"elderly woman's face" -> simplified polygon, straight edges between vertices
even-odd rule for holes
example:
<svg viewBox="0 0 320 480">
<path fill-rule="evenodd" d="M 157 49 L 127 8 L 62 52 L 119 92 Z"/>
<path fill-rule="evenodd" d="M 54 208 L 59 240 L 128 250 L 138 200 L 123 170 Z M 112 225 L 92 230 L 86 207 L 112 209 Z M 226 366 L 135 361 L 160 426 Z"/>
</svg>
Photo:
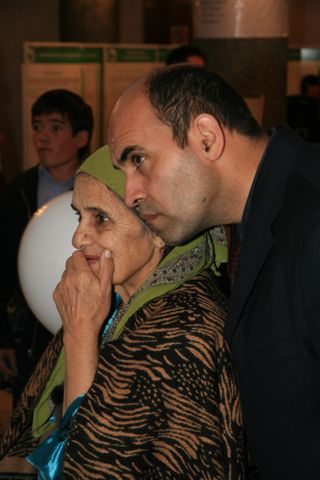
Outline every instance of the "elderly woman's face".
<svg viewBox="0 0 320 480">
<path fill-rule="evenodd" d="M 106 249 L 112 252 L 115 267 L 113 281 L 114 285 L 123 285 L 129 282 L 133 283 L 139 280 L 145 270 L 148 270 L 148 265 L 155 254 L 155 237 L 112 191 L 99 181 L 89 175 L 79 174 L 76 178 L 73 195 L 72 205 L 79 217 L 79 225 L 73 237 L 73 243 L 74 247 L 83 251 L 91 268 L 98 273 L 99 269 L 99 259 Z"/>
</svg>

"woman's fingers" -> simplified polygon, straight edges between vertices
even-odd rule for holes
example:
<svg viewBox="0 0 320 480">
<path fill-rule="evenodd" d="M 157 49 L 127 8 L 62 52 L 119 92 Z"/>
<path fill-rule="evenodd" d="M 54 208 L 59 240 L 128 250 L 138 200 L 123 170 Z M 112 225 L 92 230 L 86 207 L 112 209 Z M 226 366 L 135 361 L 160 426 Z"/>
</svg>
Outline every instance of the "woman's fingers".
<svg viewBox="0 0 320 480">
<path fill-rule="evenodd" d="M 109 294 L 112 288 L 112 283 L 114 271 L 114 264 L 112 254 L 109 250 L 105 250 L 101 256 L 100 259 L 99 276 L 100 284 L 102 295 Z"/>
<path fill-rule="evenodd" d="M 110 251 L 106 251 L 101 254 L 99 261 L 99 268 L 95 270 L 92 269 L 82 251 L 75 251 L 66 263 L 66 268 L 59 283 L 54 292 L 53 297 L 63 322 L 65 331 L 73 332 L 73 334 L 77 331 L 82 336 L 84 331 L 98 332 L 109 312 L 111 303 L 112 283 L 114 268 L 113 260 Z"/>
</svg>

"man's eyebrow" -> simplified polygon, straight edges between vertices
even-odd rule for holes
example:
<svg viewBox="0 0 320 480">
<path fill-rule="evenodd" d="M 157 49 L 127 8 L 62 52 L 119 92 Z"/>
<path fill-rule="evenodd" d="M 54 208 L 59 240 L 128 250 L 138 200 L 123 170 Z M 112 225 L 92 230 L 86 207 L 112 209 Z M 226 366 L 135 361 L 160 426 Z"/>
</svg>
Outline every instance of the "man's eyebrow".
<svg viewBox="0 0 320 480">
<path fill-rule="evenodd" d="M 59 123 L 64 125 L 65 123 L 65 121 L 64 120 L 59 118 L 54 118 L 54 117 L 50 119 L 49 122 L 52 123 Z"/>
<path fill-rule="evenodd" d="M 133 151 L 140 149 L 141 148 L 137 145 L 132 145 L 134 146 L 129 146 L 124 149 L 121 154 L 118 162 L 120 166 L 121 165 L 123 164 L 127 161 L 128 157 L 132 152 Z"/>
<path fill-rule="evenodd" d="M 58 123 L 62 125 L 65 125 L 65 121 L 59 118 L 51 118 L 49 121 L 49 123 Z M 44 123 L 44 120 L 36 117 L 32 119 L 32 124 L 35 124 Z"/>
</svg>

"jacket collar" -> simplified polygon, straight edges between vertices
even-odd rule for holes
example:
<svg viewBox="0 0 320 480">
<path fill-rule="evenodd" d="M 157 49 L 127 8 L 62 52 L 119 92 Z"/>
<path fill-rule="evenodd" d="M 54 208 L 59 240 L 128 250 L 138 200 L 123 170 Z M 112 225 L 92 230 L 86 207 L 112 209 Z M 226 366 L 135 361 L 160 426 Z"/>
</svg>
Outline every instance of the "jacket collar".
<svg viewBox="0 0 320 480">
<path fill-rule="evenodd" d="M 225 327 L 225 336 L 230 345 L 242 313 L 243 309 L 263 265 L 274 244 L 274 240 L 272 232 L 272 225 L 281 212 L 287 179 L 294 160 L 305 143 L 286 126 L 282 126 L 273 135 L 268 144 L 264 160 L 257 177 L 252 194 L 251 203 L 248 215 L 239 257 L 236 278 L 233 286 L 229 309 Z"/>
</svg>

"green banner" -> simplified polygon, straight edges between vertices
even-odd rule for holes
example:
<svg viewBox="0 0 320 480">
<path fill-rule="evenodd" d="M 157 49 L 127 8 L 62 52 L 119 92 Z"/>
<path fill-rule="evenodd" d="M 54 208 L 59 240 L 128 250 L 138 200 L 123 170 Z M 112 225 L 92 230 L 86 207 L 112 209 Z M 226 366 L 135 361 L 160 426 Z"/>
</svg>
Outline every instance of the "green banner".
<svg viewBox="0 0 320 480">
<path fill-rule="evenodd" d="M 158 53 L 158 61 L 164 63 L 166 62 L 168 55 L 171 50 L 170 48 L 159 48 Z"/>
<path fill-rule="evenodd" d="M 102 58 L 102 49 L 95 47 L 91 48 L 81 47 L 40 47 L 29 47 L 27 54 L 27 61 L 31 63 L 100 63 Z"/>
</svg>

